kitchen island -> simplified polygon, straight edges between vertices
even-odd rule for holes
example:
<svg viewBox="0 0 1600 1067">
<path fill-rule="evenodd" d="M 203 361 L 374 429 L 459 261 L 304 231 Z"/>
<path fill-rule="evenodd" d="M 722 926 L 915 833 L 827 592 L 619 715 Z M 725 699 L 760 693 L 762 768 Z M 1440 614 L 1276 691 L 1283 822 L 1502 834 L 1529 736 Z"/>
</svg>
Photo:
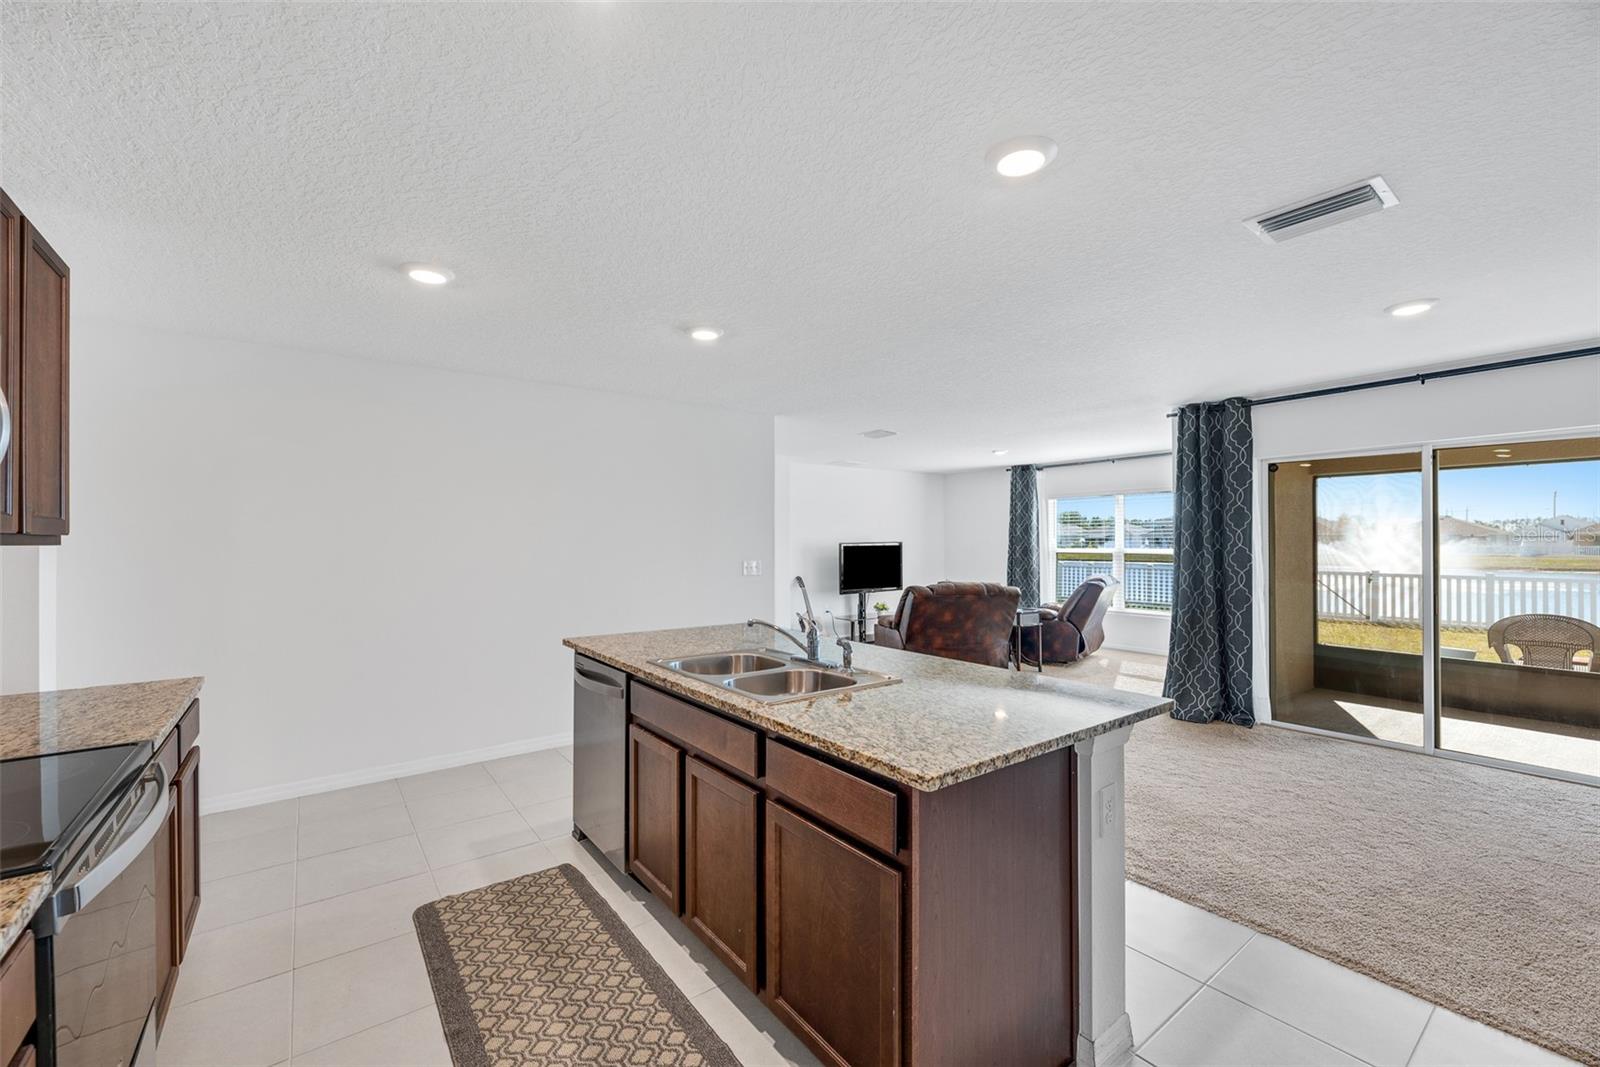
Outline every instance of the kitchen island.
<svg viewBox="0 0 1600 1067">
<path fill-rule="evenodd" d="M 773 703 L 740 692 L 725 679 L 692 677 L 656 661 L 771 645 L 772 634 L 736 625 L 568 638 L 567 647 L 626 676 L 626 867 L 826 1062 L 838 1064 L 1132 1064 L 1132 1041 L 1124 1006 L 1122 748 L 1133 725 L 1170 709 L 1168 700 L 873 646 L 856 646 L 855 667 L 892 675 L 897 682 Z"/>
</svg>

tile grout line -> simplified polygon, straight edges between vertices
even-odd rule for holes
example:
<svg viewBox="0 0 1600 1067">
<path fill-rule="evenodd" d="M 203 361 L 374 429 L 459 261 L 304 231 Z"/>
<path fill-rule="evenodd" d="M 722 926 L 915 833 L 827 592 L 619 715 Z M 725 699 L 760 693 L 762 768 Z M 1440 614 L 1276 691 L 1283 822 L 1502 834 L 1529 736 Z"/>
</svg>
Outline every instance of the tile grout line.
<svg viewBox="0 0 1600 1067">
<path fill-rule="evenodd" d="M 1196 996 L 1208 986 L 1189 975 L 1156 958 L 1125 944 L 1126 950 L 1140 956 L 1193 982 L 1198 982 L 1196 989 L 1188 994 L 1183 999 L 1151 1032 L 1143 1041 L 1134 1046 L 1135 1053 L 1151 1040 Z M 1124 982 L 1124 1005 L 1126 1010 L 1126 995 L 1127 981 L 1125 973 Z"/>
<path fill-rule="evenodd" d="M 1241 946 L 1240 950 L 1233 955 L 1205 984 L 1204 988 L 1211 988 L 1219 994 L 1246 1006 L 1327 1046 L 1362 1063 L 1369 1063 L 1351 1050 L 1339 1045 L 1328 1039 L 1320 1037 L 1305 1030 L 1297 1025 L 1274 1014 L 1264 1007 L 1252 1003 L 1240 997 L 1213 985 L 1212 982 L 1230 962 L 1242 952 L 1245 946 Z M 1430 1011 L 1424 1022 L 1422 1030 L 1418 1034 L 1416 1041 L 1406 1062 L 1409 1066 L 1410 1057 L 1415 1055 L 1416 1047 L 1421 1041 L 1422 1033 L 1426 1031 L 1427 1024 L 1432 1018 L 1437 1006 L 1421 999 L 1412 997 L 1421 1003 L 1428 1004 Z M 1251 939 L 1247 941 L 1246 945 L 1250 944 L 1257 937 L 1269 937 L 1271 936 L 1253 932 Z M 1405 994 L 1405 992 L 1387 984 L 1379 982 L 1384 988 Z M 1349 968 L 1340 968 L 1345 970 Z"/>
<path fill-rule="evenodd" d="M 291 872 L 292 880 L 292 898 L 295 904 L 291 910 L 290 929 L 291 942 L 290 947 L 291 963 L 289 1009 L 287 1023 L 287 1045 L 288 1051 L 287 1062 L 292 1067 L 294 1056 L 294 1036 L 296 1008 L 296 983 L 294 973 L 298 965 L 298 939 L 297 935 L 299 896 L 298 871 L 299 863 L 299 835 L 302 822 L 299 798 L 296 803 L 295 838 L 295 858 Z"/>
<path fill-rule="evenodd" d="M 1287 1027 L 1316 1042 L 1369 1067 L 1374 1067 L 1371 1063 L 1351 1051 L 1309 1032 L 1294 1024 L 1279 1018 L 1263 1009 L 1227 992 L 1208 985 L 1207 987 L 1218 994 Z"/>
<path fill-rule="evenodd" d="M 430 1004 L 406 1010 L 399 1014 L 352 1033 L 346 1034 L 317 1046 L 296 1053 L 293 1047 L 293 1030 L 290 1035 L 290 1056 L 291 1060 L 298 1055 L 307 1055 L 311 1052 L 347 1038 L 393 1021 L 431 1006 L 437 1011 L 437 1003 L 433 998 L 431 980 L 428 980 Z M 409 939 L 415 944 L 415 930 L 410 930 L 404 933 L 384 938 L 377 941 L 308 963 L 307 968 L 318 966 L 331 960 L 370 948 L 374 946 L 404 939 Z M 293 1002 L 291 998 L 291 1028 L 293 1015 Z M 424 961 L 424 973 L 427 965 Z"/>
<path fill-rule="evenodd" d="M 222 990 L 180 1005 L 174 1004 L 173 1009 L 180 1007 L 189 1007 L 228 993 L 247 988 L 286 974 L 292 975 L 298 971 L 321 965 L 326 962 L 388 942 L 415 935 L 413 931 L 408 933 L 389 935 L 364 945 L 354 947 L 332 955 L 301 965 L 297 963 L 289 970 L 246 982 L 226 990 Z"/>
<path fill-rule="evenodd" d="M 1183 1001 L 1144 1041 L 1135 1047 L 1135 1051 L 1146 1046 L 1152 1041 L 1177 1018 L 1178 1014 L 1205 989 L 1211 988 L 1210 979 L 1200 980 L 1173 965 L 1134 948 L 1126 943 L 1124 947 L 1171 969 L 1192 981 L 1199 981 L 1199 987 L 1187 996 Z M 1235 959 L 1258 934 L 1251 930 L 1250 936 L 1219 965 L 1212 973 L 1212 979 Z M 1126 987 L 1124 997 L 1126 1008 Z"/>
<path fill-rule="evenodd" d="M 337 1043 L 366 1033 L 419 1012 L 430 1010 L 437 1012 L 437 1005 L 435 1001 L 423 1007 L 414 1008 L 388 1019 L 378 1022 L 354 1032 L 302 1051 L 297 1055 L 306 1056 Z"/>
<path fill-rule="evenodd" d="M 1405 1067 L 1410 1067 L 1415 1057 L 1428 1028 L 1433 1020 L 1435 1015 L 1439 1009 L 1437 1005 L 1430 1005 L 1430 1011 L 1405 1061 Z"/>
</svg>

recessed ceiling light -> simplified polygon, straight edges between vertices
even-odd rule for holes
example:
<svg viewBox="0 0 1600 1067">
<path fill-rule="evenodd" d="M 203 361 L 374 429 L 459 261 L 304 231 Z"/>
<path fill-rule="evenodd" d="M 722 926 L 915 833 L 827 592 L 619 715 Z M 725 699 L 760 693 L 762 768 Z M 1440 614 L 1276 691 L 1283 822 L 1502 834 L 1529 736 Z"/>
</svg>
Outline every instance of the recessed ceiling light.
<svg viewBox="0 0 1600 1067">
<path fill-rule="evenodd" d="M 1507 457 L 1511 455 L 1511 451 L 1508 449 L 1502 448 L 1493 449 L 1496 456 Z"/>
<path fill-rule="evenodd" d="M 991 454 L 998 456 L 1002 456 L 1008 454 L 1009 449 L 994 449 Z"/>
<path fill-rule="evenodd" d="M 1309 462 L 1302 462 L 1298 465 L 1303 468 L 1310 468 L 1313 464 Z"/>
<path fill-rule="evenodd" d="M 1403 302 L 1386 308 L 1387 313 L 1393 317 L 1402 318 L 1414 317 L 1425 313 L 1432 309 L 1438 301 L 1436 297 Z"/>
<path fill-rule="evenodd" d="M 414 281 L 427 286 L 440 286 L 446 284 L 454 279 L 454 273 L 446 268 L 434 265 L 415 263 L 407 263 L 402 268 L 405 274 Z"/>
<path fill-rule="evenodd" d="M 1003 177 L 1016 178 L 1032 175 L 1047 167 L 1056 157 L 1059 148 L 1054 141 L 1042 136 L 1024 136 L 1001 142 L 990 149 L 986 157 L 989 164 Z"/>
<path fill-rule="evenodd" d="M 723 336 L 723 331 L 714 327 L 704 326 L 691 328 L 688 332 L 690 337 L 694 340 L 701 342 L 713 342 Z"/>
</svg>

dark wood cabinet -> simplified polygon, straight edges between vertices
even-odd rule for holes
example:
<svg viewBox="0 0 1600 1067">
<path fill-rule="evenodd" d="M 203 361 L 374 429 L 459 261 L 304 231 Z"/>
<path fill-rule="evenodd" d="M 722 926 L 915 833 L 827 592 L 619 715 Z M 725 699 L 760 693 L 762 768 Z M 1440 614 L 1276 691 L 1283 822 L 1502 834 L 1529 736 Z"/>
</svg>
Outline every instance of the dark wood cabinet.
<svg viewBox="0 0 1600 1067">
<path fill-rule="evenodd" d="M 0 237 L 4 241 L 3 257 L 0 261 L 0 389 L 9 404 L 15 404 L 20 394 L 21 282 L 22 216 L 11 199 L 0 190 Z M 20 509 L 17 494 L 17 465 L 12 458 L 14 450 L 8 445 L 0 456 L 0 535 L 17 534 L 20 528 Z"/>
<path fill-rule="evenodd" d="M 158 1026 L 163 1023 L 171 1006 L 180 967 L 186 953 L 200 904 L 200 843 L 199 788 L 200 750 L 194 743 L 199 723 L 199 702 L 194 701 L 160 746 L 156 759 L 169 780 L 169 811 L 166 823 L 154 841 L 156 872 L 157 919 L 156 958 L 159 994 L 157 1005 Z"/>
<path fill-rule="evenodd" d="M 685 779 L 684 922 L 752 990 L 758 989 L 758 902 L 760 879 L 760 792 L 699 759 L 687 757 Z"/>
<path fill-rule="evenodd" d="M 0 221 L 4 227 L 4 322 L 0 326 L 0 383 L 11 410 L 12 432 L 0 479 L 0 536 L 13 543 L 55 543 L 69 531 L 69 359 L 70 271 L 62 259 L 9 198 L 0 191 Z"/>
<path fill-rule="evenodd" d="M 31 1046 L 26 1043 L 37 1017 L 36 952 L 32 931 L 24 930 L 0 960 L 0 1061 L 10 1064 L 29 1062 Z"/>
<path fill-rule="evenodd" d="M 199 784 L 201 748 L 194 746 L 186 753 L 173 784 L 173 809 L 176 815 L 173 866 L 177 960 L 180 964 L 186 952 L 198 912 L 201 894 Z"/>
<path fill-rule="evenodd" d="M 899 1064 L 901 1057 L 901 872 L 779 803 L 766 805 L 766 999 L 774 1013 L 801 1036 L 825 1062 L 864 1067 Z"/>
<path fill-rule="evenodd" d="M 629 684 L 628 868 L 826 1064 L 871 1067 L 958 1064 L 1071 1065 L 1077 1052 L 1078 958 L 1074 748 L 1057 750 L 932 791 L 917 790 L 824 751 L 657 689 L 636 675 Z"/>
<path fill-rule="evenodd" d="M 629 728 L 628 843 L 628 869 L 675 914 L 681 913 L 681 891 L 683 750 L 635 724 Z"/>
</svg>

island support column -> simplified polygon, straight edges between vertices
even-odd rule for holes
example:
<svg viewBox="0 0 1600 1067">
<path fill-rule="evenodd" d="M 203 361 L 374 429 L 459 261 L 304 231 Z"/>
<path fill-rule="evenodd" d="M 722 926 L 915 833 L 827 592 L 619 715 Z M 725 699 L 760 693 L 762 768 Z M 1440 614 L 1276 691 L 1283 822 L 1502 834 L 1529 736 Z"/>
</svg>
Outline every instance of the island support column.
<svg viewBox="0 0 1600 1067">
<path fill-rule="evenodd" d="M 1078 962 L 1078 1028 L 1075 1067 L 1132 1067 L 1133 1044 L 1129 1017 L 1126 1012 L 1125 929 L 1124 747 L 1132 728 L 1126 726 L 1076 744 L 1076 794 Z"/>
</svg>

